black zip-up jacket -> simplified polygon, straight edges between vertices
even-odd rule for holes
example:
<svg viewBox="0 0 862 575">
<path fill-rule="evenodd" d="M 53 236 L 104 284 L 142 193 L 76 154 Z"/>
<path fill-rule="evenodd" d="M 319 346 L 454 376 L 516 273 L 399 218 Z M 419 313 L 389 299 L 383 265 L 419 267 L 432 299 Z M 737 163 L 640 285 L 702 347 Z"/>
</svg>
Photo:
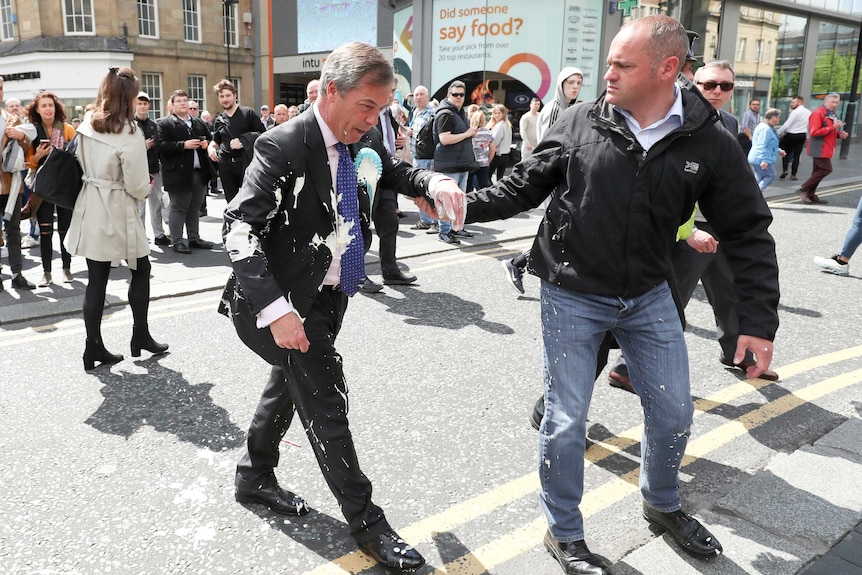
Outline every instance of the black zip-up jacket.
<svg viewBox="0 0 862 575">
<path fill-rule="evenodd" d="M 774 241 L 767 229 L 773 218 L 752 176 L 744 154 L 734 137 L 722 127 L 716 111 L 696 90 L 683 89 L 684 123 L 645 152 L 628 128 L 623 117 L 602 96 L 596 101 L 577 104 L 565 110 L 531 155 L 516 166 L 512 174 L 491 187 L 468 194 L 467 222 L 489 221 L 509 217 L 538 206 L 549 194 L 551 199 L 531 250 L 530 272 L 550 282 L 579 292 L 614 297 L 636 297 L 672 277 L 671 254 L 678 227 L 688 219 L 696 202 L 721 239 L 721 247 L 734 272 L 740 333 L 772 340 L 778 327 L 777 307 L 779 299 L 778 272 Z"/>
<path fill-rule="evenodd" d="M 159 143 L 158 139 L 157 126 L 156 122 L 148 117 L 142 120 L 136 116 L 135 119 L 140 130 L 145 140 L 151 138 L 155 139 L 152 147 L 147 149 L 148 167 L 149 174 L 155 174 L 159 172 L 159 160 L 158 153 Z"/>
</svg>

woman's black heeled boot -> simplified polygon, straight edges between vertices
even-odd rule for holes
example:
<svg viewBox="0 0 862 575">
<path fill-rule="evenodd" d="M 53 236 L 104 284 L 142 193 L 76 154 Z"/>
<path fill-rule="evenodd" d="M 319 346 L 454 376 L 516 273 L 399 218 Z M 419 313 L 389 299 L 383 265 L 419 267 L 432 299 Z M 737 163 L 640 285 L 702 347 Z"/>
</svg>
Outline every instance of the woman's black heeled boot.
<svg viewBox="0 0 862 575">
<path fill-rule="evenodd" d="M 103 364 L 111 364 L 119 362 L 125 358 L 120 354 L 112 354 L 106 349 L 101 339 L 87 339 L 83 359 L 84 369 L 87 371 L 94 369 L 96 362 Z"/>
<path fill-rule="evenodd" d="M 165 352 L 169 349 L 169 344 L 158 343 L 151 336 L 147 327 L 140 328 L 135 326 L 133 329 L 133 333 L 130 346 L 132 357 L 140 357 L 142 348 L 154 354 L 160 354 Z"/>
</svg>

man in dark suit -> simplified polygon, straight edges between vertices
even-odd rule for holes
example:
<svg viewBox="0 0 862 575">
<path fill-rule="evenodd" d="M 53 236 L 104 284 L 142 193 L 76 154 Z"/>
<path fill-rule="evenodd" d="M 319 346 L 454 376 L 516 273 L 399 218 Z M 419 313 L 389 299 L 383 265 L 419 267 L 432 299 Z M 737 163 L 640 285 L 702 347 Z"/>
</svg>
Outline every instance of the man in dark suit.
<svg viewBox="0 0 862 575">
<path fill-rule="evenodd" d="M 170 198 L 169 230 L 174 251 L 183 254 L 191 253 L 190 248 L 211 249 L 214 244 L 199 238 L 199 210 L 205 195 L 207 184 L 215 175 L 205 150 L 211 137 L 202 119 L 189 115 L 189 98 L 184 90 L 175 90 L 170 97 L 174 113 L 158 120 L 159 158 L 161 162 L 163 185 Z M 184 239 L 183 232 L 184 226 L 188 234 L 188 240 Z"/>
<path fill-rule="evenodd" d="M 410 572 L 424 564 L 424 559 L 392 530 L 380 508 L 372 502 L 372 485 L 359 466 L 348 424 L 347 390 L 340 357 L 334 345 L 350 296 L 357 292 L 364 279 L 363 255 L 372 242 L 369 222 L 374 190 L 384 187 L 412 197 L 428 197 L 460 227 L 466 207 L 464 195 L 452 179 L 416 168 L 389 155 L 375 127 L 379 112 L 389 103 L 393 76 L 391 65 L 376 47 L 352 42 L 333 51 L 322 69 L 320 96 L 308 112 L 259 136 L 242 188 L 226 209 L 223 235 L 234 271 L 226 286 L 220 311 L 230 316 L 242 341 L 274 367 L 248 432 L 247 452 L 237 466 L 235 496 L 239 502 L 263 503 L 279 514 L 302 515 L 309 510 L 303 499 L 279 487 L 274 471 L 279 459 L 278 443 L 297 411 L 329 488 L 336 497 L 355 540 L 363 550 L 391 571 Z"/>
</svg>

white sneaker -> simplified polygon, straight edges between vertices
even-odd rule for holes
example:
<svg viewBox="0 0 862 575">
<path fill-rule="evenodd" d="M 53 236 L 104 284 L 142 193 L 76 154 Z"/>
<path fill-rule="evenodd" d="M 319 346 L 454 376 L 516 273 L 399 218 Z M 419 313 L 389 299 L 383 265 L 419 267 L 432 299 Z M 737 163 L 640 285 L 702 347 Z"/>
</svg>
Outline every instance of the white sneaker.
<svg viewBox="0 0 862 575">
<path fill-rule="evenodd" d="M 39 241 L 28 234 L 24 236 L 21 242 L 22 248 L 30 248 L 35 247 L 40 245 Z"/>
<path fill-rule="evenodd" d="M 814 263 L 821 267 L 826 272 L 842 276 L 849 276 L 849 262 L 846 263 L 839 260 L 837 255 L 831 258 L 815 257 L 814 259 Z"/>
</svg>

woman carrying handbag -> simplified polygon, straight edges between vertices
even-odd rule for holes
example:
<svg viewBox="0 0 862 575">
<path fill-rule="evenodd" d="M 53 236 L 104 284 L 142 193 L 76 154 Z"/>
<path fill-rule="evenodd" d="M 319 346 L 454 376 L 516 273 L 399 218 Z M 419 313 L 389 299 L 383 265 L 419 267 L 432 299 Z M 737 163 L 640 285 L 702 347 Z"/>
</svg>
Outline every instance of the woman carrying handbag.
<svg viewBox="0 0 862 575">
<path fill-rule="evenodd" d="M 126 260 L 132 273 L 128 294 L 134 324 L 130 347 L 132 356 L 139 357 L 142 349 L 155 353 L 167 352 L 168 345 L 156 342 L 150 335 L 147 320 L 150 291 L 150 277 L 149 246 L 138 210 L 138 204 L 148 196 L 150 184 L 145 140 L 138 131 L 134 117 L 139 83 L 132 70 L 127 68 L 111 68 L 100 86 L 95 109 L 87 114 L 78 130 L 77 156 L 83 170 L 84 185 L 76 201 L 66 239 L 66 246 L 70 252 L 86 258 L 89 276 L 83 308 L 87 340 L 83 360 L 85 370 L 93 369 L 96 363 L 109 364 L 123 360 L 123 355 L 109 353 L 102 340 L 101 325 L 107 284 L 111 268 L 111 261 Z"/>
</svg>

